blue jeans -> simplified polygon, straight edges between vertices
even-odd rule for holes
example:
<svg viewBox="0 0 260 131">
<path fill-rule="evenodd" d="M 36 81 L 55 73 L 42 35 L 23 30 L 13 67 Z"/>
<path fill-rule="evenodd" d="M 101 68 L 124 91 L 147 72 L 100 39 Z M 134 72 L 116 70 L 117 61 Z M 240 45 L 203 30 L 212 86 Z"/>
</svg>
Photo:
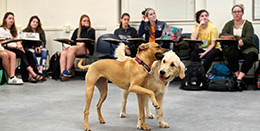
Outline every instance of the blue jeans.
<svg viewBox="0 0 260 131">
<path fill-rule="evenodd" d="M 28 48 L 28 50 L 32 52 L 34 58 L 37 66 L 43 66 L 44 67 L 46 63 L 47 59 L 48 51 L 46 48 L 42 48 L 41 51 L 41 52 L 40 56 L 41 54 L 40 65 L 38 63 L 37 58 L 36 54 L 37 55 L 34 49 L 32 48 Z"/>
</svg>

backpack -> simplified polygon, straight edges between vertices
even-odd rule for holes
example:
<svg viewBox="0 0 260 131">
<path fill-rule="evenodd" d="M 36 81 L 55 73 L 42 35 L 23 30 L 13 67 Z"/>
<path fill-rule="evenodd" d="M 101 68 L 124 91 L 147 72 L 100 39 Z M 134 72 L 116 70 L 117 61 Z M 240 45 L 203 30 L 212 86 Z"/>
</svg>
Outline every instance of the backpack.
<svg viewBox="0 0 260 131">
<path fill-rule="evenodd" d="M 53 54 L 49 63 L 49 67 L 47 71 L 47 75 L 53 77 L 51 78 L 56 80 L 59 79 L 60 71 L 60 61 L 59 63 L 60 57 L 60 52 L 56 52 L 54 55 Z"/>
<path fill-rule="evenodd" d="M 190 63 L 186 66 L 185 75 L 185 76 L 182 81 L 180 89 L 189 90 L 202 90 L 207 89 L 207 85 L 208 81 L 206 76 L 204 66 L 199 62 L 195 61 Z"/>
<path fill-rule="evenodd" d="M 209 82 L 208 86 L 208 90 L 217 91 L 234 91 L 235 89 L 234 84 L 236 83 L 233 80 L 233 76 L 230 70 L 227 66 L 227 64 L 214 64 L 208 75 Z"/>
<path fill-rule="evenodd" d="M 183 38 L 191 38 L 188 36 L 181 36 L 178 42 L 174 43 L 174 52 L 175 52 L 177 56 L 181 57 L 190 56 L 190 54 L 192 50 L 190 46 L 190 43 L 188 41 L 184 41 Z"/>
</svg>

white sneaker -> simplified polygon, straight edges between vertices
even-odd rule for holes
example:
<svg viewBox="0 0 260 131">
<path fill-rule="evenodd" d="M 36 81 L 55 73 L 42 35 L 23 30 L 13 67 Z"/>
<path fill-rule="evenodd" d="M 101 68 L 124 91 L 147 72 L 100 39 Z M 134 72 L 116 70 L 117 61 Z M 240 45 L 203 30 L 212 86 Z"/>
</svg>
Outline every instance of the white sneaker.
<svg viewBox="0 0 260 131">
<path fill-rule="evenodd" d="M 22 79 L 20 79 L 15 76 L 11 79 L 9 77 L 8 82 L 8 84 L 13 85 L 19 85 L 23 84 L 23 83 Z"/>
</svg>

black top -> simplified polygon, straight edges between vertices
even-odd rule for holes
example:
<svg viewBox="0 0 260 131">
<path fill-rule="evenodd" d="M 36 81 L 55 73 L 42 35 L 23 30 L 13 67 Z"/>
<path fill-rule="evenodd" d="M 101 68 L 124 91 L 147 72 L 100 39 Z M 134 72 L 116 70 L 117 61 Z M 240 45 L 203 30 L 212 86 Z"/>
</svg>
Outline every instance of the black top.
<svg viewBox="0 0 260 131">
<path fill-rule="evenodd" d="M 88 27 L 82 26 L 80 36 L 80 38 L 89 38 L 94 40 L 95 42 L 95 29 L 91 28 L 88 32 L 86 31 L 90 28 Z M 90 43 L 85 43 L 85 47 L 90 51 L 90 55 L 93 55 L 94 51 L 94 45 Z M 76 42 L 78 31 L 78 27 L 73 33 L 72 38 L 71 36 L 71 40 L 73 40 L 73 44 L 72 42 L 71 45 L 76 45 L 77 41 Z"/>
<path fill-rule="evenodd" d="M 125 44 L 129 46 L 127 47 L 129 47 L 131 52 L 131 56 L 134 57 L 136 54 L 137 53 L 137 49 L 138 45 L 133 43 L 129 41 L 127 41 L 127 39 L 134 38 L 138 38 L 137 30 L 134 28 L 129 26 L 127 29 L 125 29 L 122 27 L 119 28 L 114 31 L 114 35 Z"/>
<path fill-rule="evenodd" d="M 129 28 L 125 29 L 121 27 L 117 29 L 114 31 L 114 35 L 124 43 L 128 45 L 131 45 L 132 43 L 128 41 L 127 40 L 127 39 L 134 38 L 138 38 L 137 31 L 135 28 L 129 26 Z"/>
<path fill-rule="evenodd" d="M 95 42 L 95 29 L 91 28 L 88 33 L 87 30 L 90 28 L 88 27 L 82 26 L 81 31 L 80 38 L 89 38 L 94 40 Z M 72 38 L 71 36 L 71 40 L 73 40 L 73 43 L 70 45 L 76 45 L 77 41 L 76 41 L 78 33 L 78 27 L 73 33 Z"/>
</svg>

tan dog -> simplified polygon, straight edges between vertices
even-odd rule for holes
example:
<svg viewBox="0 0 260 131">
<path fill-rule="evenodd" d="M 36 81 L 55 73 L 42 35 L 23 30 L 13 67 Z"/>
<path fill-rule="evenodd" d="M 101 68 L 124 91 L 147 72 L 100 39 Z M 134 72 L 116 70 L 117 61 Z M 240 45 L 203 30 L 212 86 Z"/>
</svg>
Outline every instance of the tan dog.
<svg viewBox="0 0 260 131">
<path fill-rule="evenodd" d="M 157 119 L 160 127 L 166 128 L 170 127 L 168 123 L 164 122 L 163 117 L 163 101 L 164 95 L 170 82 L 177 76 L 180 76 L 180 78 L 184 78 L 185 76 L 184 70 L 185 68 L 184 64 L 180 61 L 179 57 L 173 52 L 169 51 L 164 54 L 164 56 L 162 60 L 155 61 L 152 66 L 153 74 L 149 74 L 146 78 L 144 82 L 142 84 L 143 87 L 152 90 L 155 94 L 155 96 L 160 106 L 160 109 L 157 109 L 156 112 Z M 122 106 L 120 114 L 120 117 L 125 117 L 126 111 L 126 105 L 128 94 L 131 93 L 127 90 L 122 90 L 123 94 Z M 120 48 L 121 44 L 116 51 L 116 55 L 117 55 L 119 61 L 122 61 L 127 60 L 132 58 L 130 58 L 125 56 L 124 48 L 121 47 Z M 145 98 L 145 101 L 146 113 L 148 117 L 149 118 L 153 119 L 154 117 L 149 108 L 148 100 L 149 100 L 148 96 L 144 94 Z"/>
<path fill-rule="evenodd" d="M 86 99 L 86 107 L 84 113 L 84 126 L 85 130 L 90 131 L 90 128 L 88 120 L 89 110 L 91 102 L 93 96 L 94 86 L 98 87 L 100 94 L 100 98 L 97 107 L 98 118 L 100 123 L 106 123 L 102 116 L 101 112 L 101 108 L 102 104 L 107 97 L 107 93 L 108 87 L 107 88 L 108 79 L 114 84 L 119 87 L 123 89 L 127 90 L 131 92 L 137 93 L 138 98 L 139 110 L 138 119 L 140 122 L 140 129 L 151 130 L 145 123 L 143 96 L 142 94 L 146 94 L 150 97 L 153 104 L 157 109 L 161 108 L 156 100 L 154 92 L 148 89 L 144 88 L 140 86 L 148 74 L 148 72 L 143 65 L 139 64 L 136 60 L 131 59 L 124 61 L 120 61 L 109 59 L 100 60 L 91 64 L 92 65 L 83 66 L 81 65 L 84 59 L 77 64 L 80 69 L 88 69 L 87 73 L 85 77 L 85 85 L 86 91 L 85 89 Z M 136 55 L 136 57 L 143 61 L 149 68 L 155 60 L 162 59 L 164 54 L 167 50 L 162 48 L 156 43 L 149 43 L 147 44 L 143 44 L 138 47 L 138 52 Z"/>
</svg>

